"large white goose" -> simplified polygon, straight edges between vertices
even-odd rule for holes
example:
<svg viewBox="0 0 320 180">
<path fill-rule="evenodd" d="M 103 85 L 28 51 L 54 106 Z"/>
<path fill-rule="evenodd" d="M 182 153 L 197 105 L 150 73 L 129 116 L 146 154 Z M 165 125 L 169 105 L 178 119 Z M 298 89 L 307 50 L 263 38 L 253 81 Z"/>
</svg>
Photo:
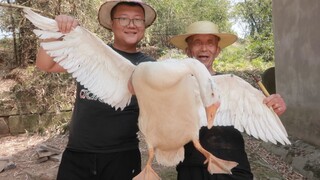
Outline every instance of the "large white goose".
<svg viewBox="0 0 320 180">
<path fill-rule="evenodd" d="M 211 76 L 203 64 L 194 59 L 176 60 L 172 59 L 156 62 L 145 62 L 136 66 L 113 50 L 93 34 L 84 28 L 79 26 L 67 34 L 60 33 L 55 20 L 47 18 L 35 13 L 29 9 L 24 8 L 25 16 L 38 28 L 33 31 L 40 39 L 53 38 L 62 38 L 62 41 L 44 42 L 40 44 L 54 60 L 67 70 L 79 82 L 106 103 L 118 108 L 122 109 L 129 104 L 133 91 L 137 97 L 140 109 L 139 122 L 139 127 L 145 138 L 149 151 L 149 157 L 146 167 L 135 179 L 160 179 L 150 166 L 155 154 L 158 163 L 167 166 L 173 166 L 184 159 L 184 151 L 183 147 L 187 142 L 192 141 L 197 149 L 207 158 L 209 173 L 231 173 L 231 169 L 236 166 L 237 162 L 227 161 L 217 158 L 204 149 L 199 142 L 198 133 L 201 126 L 206 125 L 210 128 L 214 120 L 214 125 L 233 125 L 238 129 L 263 140 L 275 143 L 290 144 L 286 131 L 277 115 L 262 102 L 263 94 L 242 79 L 234 75 Z M 221 105 L 216 115 L 218 98 L 220 98 Z"/>
</svg>

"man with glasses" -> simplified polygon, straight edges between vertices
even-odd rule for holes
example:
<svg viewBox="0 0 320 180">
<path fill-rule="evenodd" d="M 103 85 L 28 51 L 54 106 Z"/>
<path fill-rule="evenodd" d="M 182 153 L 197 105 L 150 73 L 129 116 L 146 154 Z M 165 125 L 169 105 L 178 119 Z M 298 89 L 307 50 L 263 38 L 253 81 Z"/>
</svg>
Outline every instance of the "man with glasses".
<svg viewBox="0 0 320 180">
<path fill-rule="evenodd" d="M 122 111 L 116 110 L 112 107 L 89 95 L 93 94 L 77 82 L 77 92 L 70 128 L 69 140 L 66 148 L 63 154 L 57 177 L 58 180 L 67 179 L 65 180 L 75 179 L 128 180 L 136 176 L 141 170 L 141 156 L 138 145 L 139 141 L 137 137 L 139 108 L 135 97 L 131 98 L 131 103 Z M 112 31 L 114 35 L 114 43 L 110 46 L 120 54 L 135 64 L 147 61 L 155 61 L 150 57 L 145 55 L 137 50 L 137 44 L 144 38 L 145 29 L 153 23 L 156 17 L 156 13 L 154 9 L 140 0 L 117 0 L 115 1 L 107 1 L 100 6 L 98 17 L 100 24 L 107 29 Z M 46 51 L 40 48 L 37 57 L 36 64 L 39 69 L 49 72 L 64 72 L 66 71 L 49 56 Z M 65 15 L 60 15 L 56 17 L 60 32 L 67 33 L 79 25 L 76 19 Z M 53 38 L 47 41 L 55 41 Z"/>
</svg>

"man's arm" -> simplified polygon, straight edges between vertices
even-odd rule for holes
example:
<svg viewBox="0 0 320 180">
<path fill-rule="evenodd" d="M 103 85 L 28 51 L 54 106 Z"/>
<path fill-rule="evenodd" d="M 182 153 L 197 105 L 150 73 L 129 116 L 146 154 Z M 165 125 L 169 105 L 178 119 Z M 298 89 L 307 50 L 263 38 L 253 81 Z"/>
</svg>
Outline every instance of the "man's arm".
<svg viewBox="0 0 320 180">
<path fill-rule="evenodd" d="M 45 50 L 41 47 L 40 47 L 38 52 L 37 55 L 36 62 L 36 66 L 41 70 L 48 72 L 66 72 L 66 70 L 53 60 L 53 58 L 49 56 Z M 70 16 L 64 15 L 60 15 L 55 18 L 55 19 L 58 25 L 59 29 L 60 32 L 64 33 L 68 33 L 74 28 L 79 25 L 77 20 L 74 18 Z M 59 39 L 46 39 L 48 40 L 44 40 L 44 42 L 57 41 L 59 41 Z"/>
</svg>

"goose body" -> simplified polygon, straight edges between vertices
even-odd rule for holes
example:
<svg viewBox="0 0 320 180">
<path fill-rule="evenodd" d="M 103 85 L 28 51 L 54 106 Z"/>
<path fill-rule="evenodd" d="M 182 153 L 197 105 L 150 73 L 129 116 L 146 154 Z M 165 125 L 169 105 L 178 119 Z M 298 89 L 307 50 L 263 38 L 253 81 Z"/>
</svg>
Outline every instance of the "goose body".
<svg viewBox="0 0 320 180">
<path fill-rule="evenodd" d="M 158 163 L 167 166 L 174 166 L 184 159 L 183 146 L 191 140 L 196 148 L 207 158 L 209 173 L 231 173 L 231 169 L 236 166 L 237 162 L 227 161 L 217 158 L 204 149 L 199 142 L 199 128 L 204 125 L 209 128 L 213 125 L 233 125 L 238 129 L 263 140 L 275 143 L 290 144 L 285 129 L 277 115 L 262 102 L 262 93 L 237 76 L 233 75 L 211 76 L 203 64 L 194 59 L 175 60 L 171 59 L 155 62 L 146 62 L 135 65 L 106 45 L 92 33 L 84 28 L 79 26 L 67 34 L 60 33 L 54 20 L 42 16 L 26 8 L 24 12 L 26 17 L 38 28 L 33 32 L 40 38 L 62 38 L 62 41 L 44 42 L 40 44 L 53 59 L 68 71 L 80 83 L 104 102 L 111 105 L 116 109 L 123 109 L 128 105 L 133 94 L 129 87 L 131 83 L 138 101 L 140 112 L 138 122 L 139 127 L 148 145 L 149 157 L 146 167 L 134 180 L 147 179 L 160 179 L 151 168 L 152 159 L 155 154 Z M 217 102 L 222 102 L 216 116 Z"/>
<path fill-rule="evenodd" d="M 190 141 L 198 139 L 198 134 L 200 127 L 200 119 L 206 116 L 200 113 L 199 109 L 203 107 L 200 95 L 199 85 L 191 70 L 189 69 L 188 64 L 192 65 L 199 62 L 191 59 L 187 60 L 174 60 L 162 61 L 158 63 L 145 63 L 138 66 L 135 71 L 132 78 L 134 87 L 138 101 L 140 110 L 139 121 L 139 129 L 144 135 L 149 148 L 156 148 L 155 155 L 158 163 L 167 166 L 174 166 L 184 159 L 184 151 L 183 146 Z M 144 76 L 148 78 L 140 80 Z"/>
</svg>

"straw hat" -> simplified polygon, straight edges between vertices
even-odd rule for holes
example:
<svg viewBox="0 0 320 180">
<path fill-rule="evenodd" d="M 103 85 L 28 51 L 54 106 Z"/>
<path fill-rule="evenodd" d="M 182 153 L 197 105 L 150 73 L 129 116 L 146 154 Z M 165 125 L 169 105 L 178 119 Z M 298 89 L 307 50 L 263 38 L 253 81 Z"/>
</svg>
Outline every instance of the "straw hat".
<svg viewBox="0 0 320 180">
<path fill-rule="evenodd" d="M 232 44 L 237 40 L 237 36 L 233 34 L 225 33 L 220 33 L 217 25 L 209 21 L 199 21 L 193 23 L 186 28 L 186 33 L 181 35 L 173 36 L 170 40 L 171 43 L 178 48 L 183 49 L 187 48 L 187 44 L 186 39 L 191 36 L 193 35 L 200 34 L 212 34 L 219 37 L 220 39 L 218 45 L 221 49 L 228 46 Z"/>
<path fill-rule="evenodd" d="M 154 9 L 150 6 L 146 4 L 141 0 L 107 0 L 107 1 L 103 3 L 100 7 L 98 14 L 98 18 L 100 25 L 110 30 L 111 30 L 112 21 L 111 18 L 111 12 L 112 8 L 116 6 L 118 3 L 123 2 L 134 2 L 139 4 L 144 8 L 145 14 L 145 20 L 146 28 L 150 26 L 154 21 L 156 18 L 156 13 Z"/>
</svg>

